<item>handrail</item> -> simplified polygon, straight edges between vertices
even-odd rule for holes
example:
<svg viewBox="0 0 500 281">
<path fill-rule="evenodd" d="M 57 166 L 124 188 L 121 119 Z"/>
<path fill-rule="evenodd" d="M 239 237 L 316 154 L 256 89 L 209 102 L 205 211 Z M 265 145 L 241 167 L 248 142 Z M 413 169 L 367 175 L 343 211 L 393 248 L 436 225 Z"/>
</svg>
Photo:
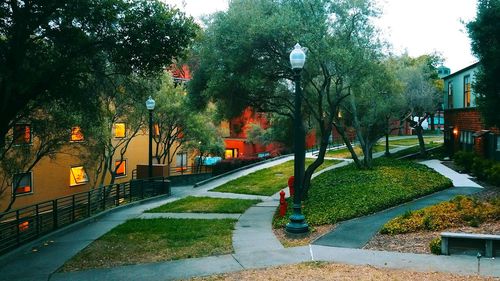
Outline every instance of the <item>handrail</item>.
<svg viewBox="0 0 500 281">
<path fill-rule="evenodd" d="M 164 177 L 157 177 L 148 179 L 135 179 L 128 182 L 115 184 L 96 188 L 89 191 L 77 193 L 13 210 L 8 212 L 0 213 L 0 254 L 5 253 L 21 245 L 47 234 L 60 228 L 100 213 L 108 209 L 123 205 L 146 198 L 161 195 L 170 195 L 170 181 Z"/>
</svg>

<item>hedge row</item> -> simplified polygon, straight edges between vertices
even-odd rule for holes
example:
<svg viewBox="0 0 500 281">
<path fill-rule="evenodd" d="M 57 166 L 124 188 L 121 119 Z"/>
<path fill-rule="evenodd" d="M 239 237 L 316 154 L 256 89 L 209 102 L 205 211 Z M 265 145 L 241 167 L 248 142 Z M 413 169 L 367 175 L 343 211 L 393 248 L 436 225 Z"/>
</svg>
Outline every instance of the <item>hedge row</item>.
<svg viewBox="0 0 500 281">
<path fill-rule="evenodd" d="M 459 166 L 463 168 L 466 173 L 471 173 L 479 179 L 484 180 L 496 186 L 500 186 L 500 163 L 493 160 L 489 160 L 476 155 L 472 152 L 458 151 L 454 156 L 454 163 Z"/>
</svg>

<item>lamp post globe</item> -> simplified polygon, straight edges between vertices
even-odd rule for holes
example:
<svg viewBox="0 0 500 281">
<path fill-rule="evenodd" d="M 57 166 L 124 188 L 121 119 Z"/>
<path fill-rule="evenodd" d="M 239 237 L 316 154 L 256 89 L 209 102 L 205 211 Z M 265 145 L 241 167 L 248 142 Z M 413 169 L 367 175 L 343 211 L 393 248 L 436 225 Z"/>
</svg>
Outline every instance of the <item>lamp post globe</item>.
<svg viewBox="0 0 500 281">
<path fill-rule="evenodd" d="M 305 131 L 302 119 L 301 110 L 301 104 L 302 98 L 300 80 L 300 73 L 304 66 L 306 58 L 306 54 L 301 46 L 297 42 L 290 54 L 290 61 L 291 67 L 294 72 L 295 90 L 294 119 L 294 190 L 295 190 L 293 198 L 293 213 L 290 217 L 290 221 L 286 226 L 286 232 L 291 236 L 301 236 L 309 232 L 309 228 L 301 211 L 302 196 L 303 188 L 305 164 Z"/>
<path fill-rule="evenodd" d="M 152 155 L 152 150 L 153 122 L 153 111 L 155 107 L 155 103 L 154 99 L 150 96 L 146 102 L 146 108 L 148 109 L 149 113 L 149 139 L 148 160 L 148 178 L 152 178 L 153 174 Z"/>
</svg>

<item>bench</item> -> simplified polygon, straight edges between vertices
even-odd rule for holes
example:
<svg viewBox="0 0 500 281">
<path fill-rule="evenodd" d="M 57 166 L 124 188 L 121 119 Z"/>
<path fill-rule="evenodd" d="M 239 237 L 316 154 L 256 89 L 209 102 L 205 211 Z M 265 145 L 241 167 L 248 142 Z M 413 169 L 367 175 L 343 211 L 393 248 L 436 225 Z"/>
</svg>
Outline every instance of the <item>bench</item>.
<svg viewBox="0 0 500 281">
<path fill-rule="evenodd" d="M 450 249 L 473 250 L 478 250 L 483 256 L 492 258 L 495 254 L 497 257 L 500 250 L 500 235 L 481 234 L 465 233 L 441 232 L 441 251 L 443 255 L 450 255 Z M 470 253 L 475 254 L 474 251 Z"/>
</svg>

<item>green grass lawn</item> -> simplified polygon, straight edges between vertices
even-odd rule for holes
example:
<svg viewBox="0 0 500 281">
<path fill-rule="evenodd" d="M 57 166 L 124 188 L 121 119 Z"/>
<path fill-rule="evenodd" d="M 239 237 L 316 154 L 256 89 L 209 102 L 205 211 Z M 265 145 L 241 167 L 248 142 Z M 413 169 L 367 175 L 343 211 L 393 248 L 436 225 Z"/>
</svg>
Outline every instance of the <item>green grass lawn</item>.
<svg viewBox="0 0 500 281">
<path fill-rule="evenodd" d="M 374 160 L 374 167 L 370 170 L 357 170 L 353 164 L 329 171 L 313 179 L 308 199 L 304 201 L 303 211 L 308 223 L 313 226 L 329 224 L 373 213 L 452 186 L 451 181 L 423 165 L 409 161 L 382 158 Z M 274 226 L 279 227 L 283 226 L 288 222 L 288 218 L 291 213 L 291 208 L 284 218 L 275 217 Z"/>
<path fill-rule="evenodd" d="M 120 265 L 155 262 L 206 256 L 227 254 L 232 252 L 232 233 L 236 220 L 229 219 L 215 220 L 191 219 L 132 219 L 116 227 L 91 244 L 66 263 L 61 270 L 66 271 L 72 271 L 84 269 L 120 266 Z"/>
<path fill-rule="evenodd" d="M 188 196 L 188 197 L 169 203 L 147 211 L 147 212 L 152 213 L 180 212 L 197 213 L 242 213 L 255 204 L 261 202 L 261 200 L 230 199 L 228 198 L 220 198 L 200 197 Z"/>
<path fill-rule="evenodd" d="M 399 158 L 408 155 L 421 152 L 420 151 L 420 147 L 417 145 L 397 152 L 390 155 L 390 158 Z M 425 145 L 426 150 L 437 147 L 442 146 L 443 146 L 443 143 L 436 142 L 432 142 Z"/>
<path fill-rule="evenodd" d="M 325 157 L 342 158 L 344 158 L 348 159 L 352 158 L 351 154 L 347 148 L 343 148 L 343 149 L 334 150 L 330 150 L 326 153 Z M 373 153 L 385 151 L 385 143 L 382 144 L 381 143 L 377 144 L 373 147 Z M 354 146 L 354 150 L 358 156 L 363 156 L 362 150 L 360 146 Z M 394 147 L 390 141 L 389 149 L 394 148 L 395 146 Z"/>
<path fill-rule="evenodd" d="M 212 190 L 214 191 L 247 194 L 270 196 L 287 186 L 288 178 L 293 175 L 294 164 L 293 160 L 288 162 L 265 169 L 257 171 L 229 182 Z M 338 161 L 332 160 L 325 160 L 323 164 L 316 170 L 318 171 L 340 162 Z M 313 159 L 306 158 L 306 168 L 315 160 Z"/>
<path fill-rule="evenodd" d="M 410 138 L 395 140 L 389 140 L 389 144 L 391 145 L 402 146 L 409 146 L 418 145 L 418 138 L 415 136 L 414 138 Z M 428 144 L 432 142 L 442 142 L 444 137 L 440 136 L 424 136 L 424 141 L 427 145 Z M 385 141 L 382 142 L 385 143 Z"/>
</svg>

